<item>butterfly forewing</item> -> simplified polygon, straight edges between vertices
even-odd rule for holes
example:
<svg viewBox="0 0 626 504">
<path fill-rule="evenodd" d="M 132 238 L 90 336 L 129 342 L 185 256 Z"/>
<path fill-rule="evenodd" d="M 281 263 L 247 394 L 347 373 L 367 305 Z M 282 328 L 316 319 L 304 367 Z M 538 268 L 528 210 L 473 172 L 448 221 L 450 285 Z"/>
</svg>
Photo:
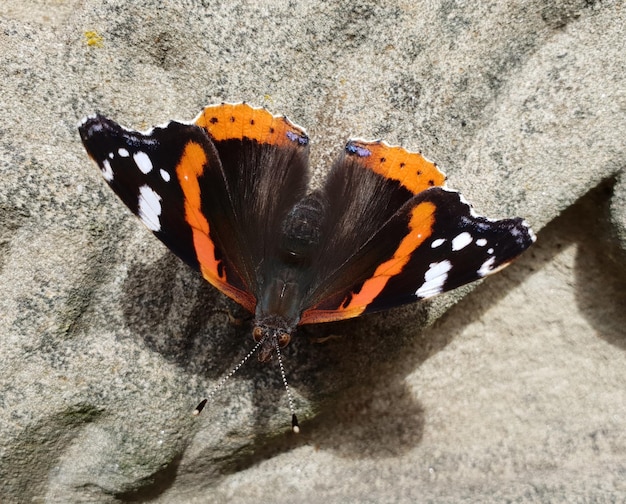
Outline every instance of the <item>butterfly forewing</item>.
<svg viewBox="0 0 626 504">
<path fill-rule="evenodd" d="M 255 299 L 248 282 L 240 273 L 240 268 L 225 254 L 213 225 L 201 211 L 202 201 L 212 198 L 211 194 L 223 194 L 228 190 L 215 147 L 205 132 L 196 126 L 173 122 L 145 133 L 129 130 L 98 114 L 85 120 L 79 128 L 82 140 L 89 154 L 99 166 L 106 181 L 122 200 L 166 246 L 193 268 L 200 271 L 209 282 L 247 308 L 254 309 Z M 210 193 L 201 189 L 208 179 L 212 180 Z"/>
</svg>

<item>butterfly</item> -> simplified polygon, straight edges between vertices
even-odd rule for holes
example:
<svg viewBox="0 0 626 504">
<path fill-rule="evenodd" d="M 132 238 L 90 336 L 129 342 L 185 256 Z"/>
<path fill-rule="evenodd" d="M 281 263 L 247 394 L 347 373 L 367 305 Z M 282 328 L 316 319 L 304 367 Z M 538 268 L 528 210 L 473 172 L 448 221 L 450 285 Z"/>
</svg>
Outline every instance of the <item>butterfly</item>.
<svg viewBox="0 0 626 504">
<path fill-rule="evenodd" d="M 346 319 L 428 298 L 484 277 L 504 267 L 531 245 L 536 237 L 523 218 L 493 220 L 477 215 L 460 194 L 446 186 L 446 176 L 423 155 L 378 141 L 349 140 L 319 190 L 309 190 L 309 138 L 304 129 L 262 108 L 225 103 L 206 107 L 191 123 L 173 121 L 145 132 L 130 130 L 99 114 L 85 119 L 79 127 L 82 142 L 111 188 L 156 237 L 210 283 L 255 316 L 252 335 L 259 347 L 258 360 L 265 362 L 289 343 L 299 326 Z"/>
</svg>

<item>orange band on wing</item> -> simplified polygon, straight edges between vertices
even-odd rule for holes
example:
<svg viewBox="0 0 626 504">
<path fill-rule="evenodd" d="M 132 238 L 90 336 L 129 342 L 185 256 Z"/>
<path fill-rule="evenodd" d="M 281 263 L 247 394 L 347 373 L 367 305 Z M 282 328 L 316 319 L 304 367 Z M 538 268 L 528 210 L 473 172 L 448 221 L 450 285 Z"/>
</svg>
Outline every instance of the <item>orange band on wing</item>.
<svg viewBox="0 0 626 504">
<path fill-rule="evenodd" d="M 250 311 L 254 311 L 255 301 L 249 294 L 232 286 L 228 282 L 224 269 L 220 267 L 221 260 L 216 259 L 215 245 L 209 234 L 210 229 L 209 224 L 201 209 L 201 192 L 198 178 L 203 174 L 207 159 L 206 154 L 202 146 L 194 142 L 189 142 L 186 146 L 180 161 L 176 169 L 177 176 L 184 195 L 185 220 L 191 225 L 194 247 L 203 277 L 222 292 L 236 301 Z"/>
<path fill-rule="evenodd" d="M 401 147 L 390 146 L 381 141 L 369 142 L 353 140 L 348 143 L 348 150 L 349 155 L 357 156 L 359 163 L 384 177 L 399 181 L 405 188 L 416 194 L 431 187 L 443 185 L 446 179 L 445 175 L 437 168 L 436 164 L 428 160 L 419 153 L 408 151 Z"/>
<path fill-rule="evenodd" d="M 308 137 L 303 129 L 295 125 L 283 116 L 275 116 L 263 108 L 254 108 L 244 103 L 239 104 L 223 104 L 206 107 L 194 123 L 207 130 L 212 139 L 217 141 L 247 138 L 262 143 L 268 143 L 274 145 L 291 145 L 294 141 L 305 146 L 308 142 Z"/>
<path fill-rule="evenodd" d="M 364 282 L 359 292 L 351 293 L 338 308 L 331 310 L 318 310 L 314 308 L 303 313 L 300 324 L 316 323 L 333 321 L 356 317 L 362 314 L 370 303 L 380 294 L 387 284 L 390 278 L 401 273 L 403 269 L 409 261 L 413 252 L 431 235 L 435 219 L 434 215 L 436 208 L 432 202 L 422 202 L 412 209 L 409 224 L 410 231 L 400 243 L 392 258 L 379 265 L 372 276 Z"/>
<path fill-rule="evenodd" d="M 198 143 L 192 142 L 188 142 L 185 148 L 179 163 L 176 168 L 177 176 L 184 194 L 185 202 L 185 214 L 187 222 L 196 230 L 198 230 L 208 235 L 209 229 L 209 223 L 201 212 L 201 200 L 200 189 L 198 179 L 204 172 L 204 168 L 207 162 L 207 158 L 204 149 Z"/>
</svg>

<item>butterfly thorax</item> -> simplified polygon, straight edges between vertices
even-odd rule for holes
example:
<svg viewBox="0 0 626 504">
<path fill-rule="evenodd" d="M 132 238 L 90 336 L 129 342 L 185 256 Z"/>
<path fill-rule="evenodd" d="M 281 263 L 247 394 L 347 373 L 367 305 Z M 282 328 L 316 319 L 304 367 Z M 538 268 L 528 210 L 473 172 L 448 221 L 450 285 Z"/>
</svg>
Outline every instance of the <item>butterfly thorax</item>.
<svg viewBox="0 0 626 504">
<path fill-rule="evenodd" d="M 294 205 L 282 223 L 278 257 L 287 265 L 303 269 L 309 267 L 314 251 L 320 246 L 321 234 L 326 218 L 325 210 L 326 204 L 323 193 L 317 191 L 308 195 Z"/>
<path fill-rule="evenodd" d="M 294 268 L 285 268 L 269 281 L 257 305 L 255 319 L 255 326 L 253 330 L 253 337 L 256 342 L 263 341 L 259 354 L 259 361 L 265 362 L 271 359 L 277 344 L 281 349 L 288 344 L 300 319 L 300 305 L 301 299 L 300 286 L 296 280 Z"/>
</svg>

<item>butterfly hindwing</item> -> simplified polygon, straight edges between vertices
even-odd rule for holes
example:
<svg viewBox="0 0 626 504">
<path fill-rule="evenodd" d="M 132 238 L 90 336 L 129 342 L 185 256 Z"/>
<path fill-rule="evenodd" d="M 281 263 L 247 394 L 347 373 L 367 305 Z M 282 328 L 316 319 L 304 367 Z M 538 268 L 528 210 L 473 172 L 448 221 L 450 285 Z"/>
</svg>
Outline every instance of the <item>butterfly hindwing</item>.
<svg viewBox="0 0 626 504">
<path fill-rule="evenodd" d="M 207 215 L 215 215 L 224 249 L 246 257 L 241 269 L 255 292 L 262 290 L 263 274 L 267 272 L 268 265 L 277 254 L 282 222 L 289 211 L 305 194 L 308 181 L 308 138 L 304 130 L 281 116 L 274 116 L 264 109 L 242 103 L 207 106 L 195 120 L 195 124 L 206 130 L 215 146 L 222 164 L 229 191 L 220 194 L 216 189 L 213 197 L 207 200 L 205 211 Z M 212 201 L 221 201 L 218 209 L 214 209 Z M 207 191 L 212 189 L 211 183 L 207 181 Z"/>
</svg>

